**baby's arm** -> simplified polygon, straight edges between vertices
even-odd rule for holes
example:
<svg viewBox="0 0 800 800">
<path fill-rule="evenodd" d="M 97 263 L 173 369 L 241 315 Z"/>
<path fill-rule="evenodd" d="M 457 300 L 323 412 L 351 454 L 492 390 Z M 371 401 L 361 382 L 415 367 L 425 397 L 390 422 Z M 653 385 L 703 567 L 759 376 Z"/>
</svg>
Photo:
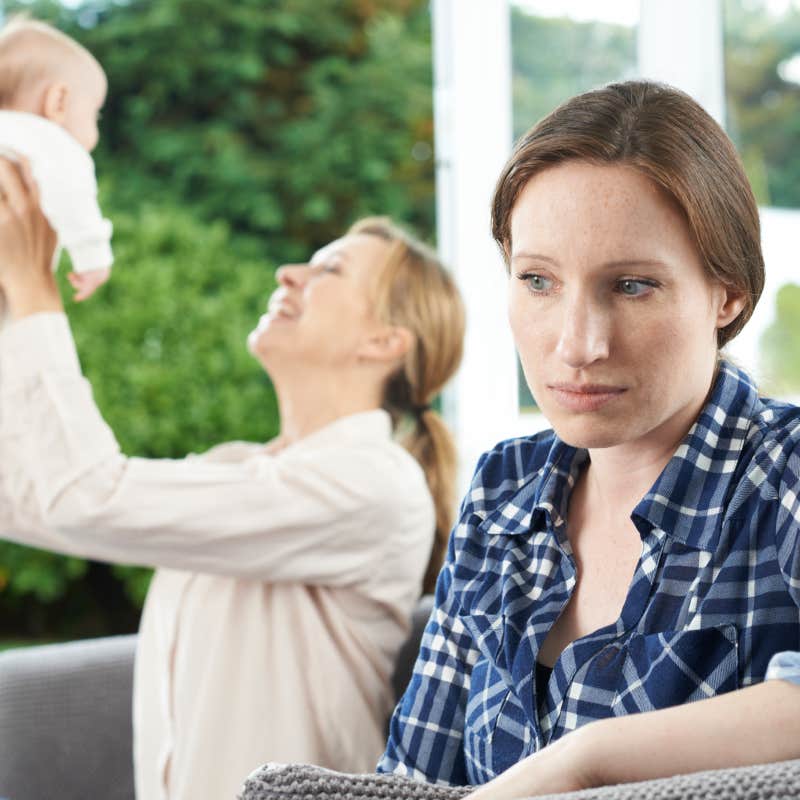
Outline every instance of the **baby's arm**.
<svg viewBox="0 0 800 800">
<path fill-rule="evenodd" d="M 98 269 L 80 273 L 72 272 L 68 273 L 68 280 L 75 291 L 74 300 L 80 302 L 88 298 L 102 285 L 109 279 L 110 273 L 110 269 Z"/>
</svg>

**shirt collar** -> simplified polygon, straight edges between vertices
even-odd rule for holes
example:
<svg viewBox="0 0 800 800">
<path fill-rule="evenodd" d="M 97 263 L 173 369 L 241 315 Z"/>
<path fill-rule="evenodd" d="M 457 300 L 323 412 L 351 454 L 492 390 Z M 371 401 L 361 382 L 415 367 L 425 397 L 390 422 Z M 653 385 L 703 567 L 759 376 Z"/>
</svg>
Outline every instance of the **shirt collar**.
<svg viewBox="0 0 800 800">
<path fill-rule="evenodd" d="M 642 534 L 656 527 L 688 545 L 702 549 L 713 549 L 718 532 L 717 518 L 725 512 L 731 483 L 760 400 L 755 387 L 747 374 L 728 362 L 721 361 L 708 399 L 698 418 L 652 487 L 633 510 L 631 518 Z M 544 466 L 526 478 L 513 496 L 487 516 L 480 528 L 491 534 L 519 535 L 546 528 L 548 521 L 555 530 L 564 524 L 571 490 L 588 456 L 587 451 L 571 447 L 554 435 Z"/>
<path fill-rule="evenodd" d="M 634 508 L 632 518 L 639 528 L 642 523 L 659 529 L 690 546 L 711 550 L 719 533 L 718 519 L 725 513 L 730 497 L 731 484 L 737 469 L 744 446 L 750 433 L 760 400 L 755 386 L 747 374 L 728 362 L 721 361 L 709 398 L 696 421 L 650 490 Z"/>
</svg>

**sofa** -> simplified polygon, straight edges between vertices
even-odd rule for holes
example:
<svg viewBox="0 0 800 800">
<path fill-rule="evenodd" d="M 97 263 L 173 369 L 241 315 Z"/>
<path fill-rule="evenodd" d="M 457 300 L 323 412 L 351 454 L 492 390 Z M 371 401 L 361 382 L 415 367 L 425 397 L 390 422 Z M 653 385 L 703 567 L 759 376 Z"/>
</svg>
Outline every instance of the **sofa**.
<svg viewBox="0 0 800 800">
<path fill-rule="evenodd" d="M 135 636 L 120 636 L 0 652 L 0 797 L 12 800 L 134 800 L 132 761 L 131 706 Z M 461 800 L 468 788 L 435 786 L 395 776 L 377 775 L 346 775 L 306 765 L 265 765 L 246 777 L 240 800 Z M 747 800 L 800 800 L 800 760 L 768 765 L 706 772 L 660 780 L 558 795 L 558 800 Z M 411 634 L 399 654 L 392 680 L 398 698 L 408 682 L 424 626 L 430 612 L 433 598 L 423 597 L 414 613 Z"/>
<path fill-rule="evenodd" d="M 136 635 L 129 635 L 25 648 L 0 653 L 0 799 L 21 800 L 134 800 L 132 756 L 132 686 Z M 413 613 L 411 633 L 398 655 L 392 680 L 398 698 L 409 680 L 423 630 L 432 606 L 432 596 L 424 596 Z"/>
</svg>

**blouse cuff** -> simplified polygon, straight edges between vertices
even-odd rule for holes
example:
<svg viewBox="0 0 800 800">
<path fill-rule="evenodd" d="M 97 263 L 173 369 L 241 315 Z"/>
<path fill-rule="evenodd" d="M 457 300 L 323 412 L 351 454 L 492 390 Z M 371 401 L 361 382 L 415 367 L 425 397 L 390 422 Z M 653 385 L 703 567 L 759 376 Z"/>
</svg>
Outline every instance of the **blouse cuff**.
<svg viewBox="0 0 800 800">
<path fill-rule="evenodd" d="M 0 373 L 3 383 L 21 380 L 46 372 L 50 373 L 81 372 L 79 360 L 66 314 L 59 312 L 42 312 L 7 323 L 0 334 Z"/>
<path fill-rule="evenodd" d="M 785 651 L 774 654 L 768 664 L 765 680 L 778 679 L 785 680 L 800 685 L 800 652 L 792 651 Z"/>
</svg>

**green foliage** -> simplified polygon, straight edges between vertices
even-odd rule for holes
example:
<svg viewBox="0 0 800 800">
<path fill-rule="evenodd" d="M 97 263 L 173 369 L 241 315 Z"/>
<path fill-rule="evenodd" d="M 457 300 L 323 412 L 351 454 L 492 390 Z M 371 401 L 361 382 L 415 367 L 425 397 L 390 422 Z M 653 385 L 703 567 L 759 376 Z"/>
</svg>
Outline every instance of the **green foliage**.
<svg viewBox="0 0 800 800">
<path fill-rule="evenodd" d="M 86 573 L 87 563 L 80 559 L 60 556 L 47 551 L 26 548 L 15 544 L 0 541 L 0 588 L 15 597 L 30 595 L 45 603 L 58 599 L 67 589 L 70 582 L 81 579 Z"/>
<path fill-rule="evenodd" d="M 235 231 L 255 233 L 269 240 L 271 253 L 279 259 L 296 259 L 338 235 L 353 219 L 366 213 L 390 213 L 427 234 L 433 230 L 433 161 L 412 158 L 414 143 L 432 140 L 431 52 L 427 3 L 407 0 L 293 0 L 292 4 L 254 0 L 220 3 L 215 0 L 161 0 L 97 8 L 95 25 L 83 31 L 74 19 L 71 31 L 96 54 L 111 78 L 98 162 L 101 168 L 132 173 L 131 203 L 155 191 L 191 206 L 206 219 L 225 218 Z"/>
<path fill-rule="evenodd" d="M 281 263 L 305 258 L 362 214 L 387 213 L 429 237 L 433 230 L 432 92 L 429 9 L 426 0 L 237 0 L 233 3 L 202 0 L 89 0 L 76 9 L 48 0 L 1 3 L 4 13 L 22 8 L 53 23 L 88 47 L 103 65 L 110 81 L 96 158 L 103 210 L 114 221 L 115 268 L 110 282 L 90 301 L 68 307 L 81 359 L 100 408 L 128 455 L 174 458 L 231 439 L 265 440 L 277 432 L 277 407 L 272 387 L 244 343 L 274 285 L 274 268 Z M 54 603 L 70 612 L 69 629 L 91 630 L 89 623 L 73 623 L 72 616 L 91 614 L 92 598 L 116 591 L 111 575 L 121 579 L 130 602 L 141 604 L 149 577 L 147 570 L 118 566 L 104 572 L 95 565 L 0 543 L 0 607 L 8 620 L 24 613 L 18 601 L 46 606 L 30 631 L 52 625 Z M 109 620 L 97 617 L 93 633 L 108 630 Z"/>
<path fill-rule="evenodd" d="M 776 302 L 776 318 L 762 336 L 760 346 L 770 393 L 787 396 L 800 394 L 800 332 L 800 285 L 786 284 L 778 291 Z"/>
<path fill-rule="evenodd" d="M 236 438 L 263 440 L 277 433 L 277 413 L 275 399 L 266 375 L 244 346 L 247 333 L 252 330 L 274 285 L 274 265 L 259 253 L 259 244 L 240 236 L 235 240 L 224 221 L 204 225 L 188 212 L 174 207 L 144 203 L 134 212 L 114 212 L 116 264 L 112 278 L 90 301 L 68 307 L 85 373 L 94 387 L 95 398 L 126 454 L 151 457 L 180 457 L 188 451 L 204 450 L 222 440 Z"/>
</svg>

